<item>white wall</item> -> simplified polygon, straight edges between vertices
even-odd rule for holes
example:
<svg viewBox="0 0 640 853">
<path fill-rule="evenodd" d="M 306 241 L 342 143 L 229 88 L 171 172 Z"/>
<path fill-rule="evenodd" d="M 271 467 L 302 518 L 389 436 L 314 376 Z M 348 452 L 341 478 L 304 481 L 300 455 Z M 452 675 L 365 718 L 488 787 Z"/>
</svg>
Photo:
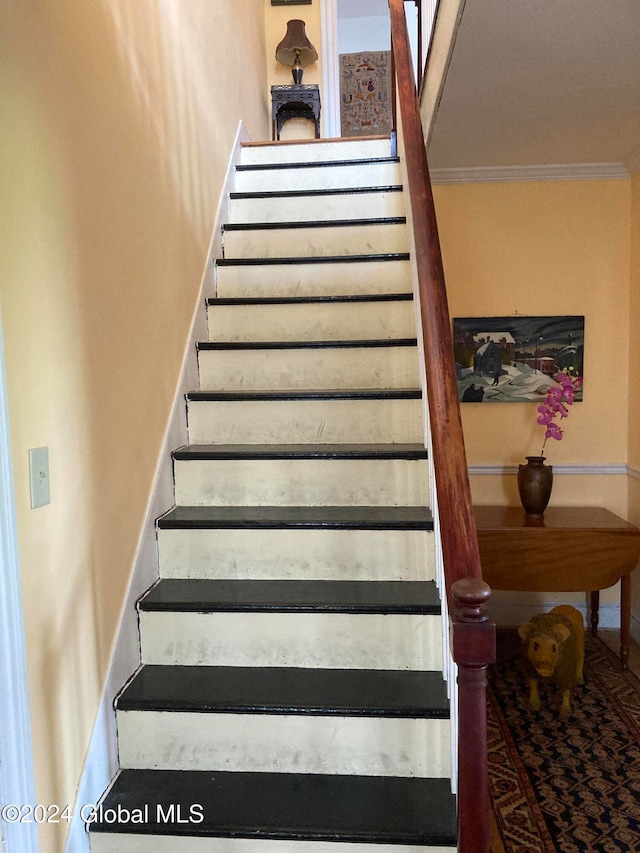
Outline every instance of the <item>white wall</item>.
<svg viewBox="0 0 640 853">
<path fill-rule="evenodd" d="M 338 17 L 338 49 L 340 54 L 368 51 L 384 51 L 390 49 L 390 27 L 388 14 L 387 16 L 344 18 Z"/>
<path fill-rule="evenodd" d="M 372 2 L 364 6 L 360 0 L 338 0 L 338 54 L 368 51 L 382 51 L 390 49 L 390 24 L 388 7 L 385 1 L 382 5 L 382 11 L 379 3 Z M 417 7 L 412 3 L 405 3 L 405 8 L 414 63 L 417 62 Z M 414 66 L 414 73 L 418 70 Z"/>
</svg>

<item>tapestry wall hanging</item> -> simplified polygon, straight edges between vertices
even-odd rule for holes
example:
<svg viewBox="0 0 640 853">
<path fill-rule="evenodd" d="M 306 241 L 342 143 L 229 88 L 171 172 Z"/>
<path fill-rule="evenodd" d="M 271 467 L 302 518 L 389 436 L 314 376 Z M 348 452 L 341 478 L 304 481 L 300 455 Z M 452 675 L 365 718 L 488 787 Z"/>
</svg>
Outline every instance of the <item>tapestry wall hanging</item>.
<svg viewBox="0 0 640 853">
<path fill-rule="evenodd" d="M 392 131 L 392 99 L 390 51 L 377 51 L 375 52 L 340 54 L 341 136 L 358 136 L 388 134 Z"/>
<path fill-rule="evenodd" d="M 516 315 L 508 317 L 458 318 L 453 320 L 454 350 L 459 397 L 462 402 L 522 402 L 539 401 L 543 398 L 557 373 L 564 372 L 572 377 L 583 376 L 584 334 L 584 316 L 547 316 L 529 317 Z M 582 388 L 575 399 L 582 400 Z"/>
</svg>

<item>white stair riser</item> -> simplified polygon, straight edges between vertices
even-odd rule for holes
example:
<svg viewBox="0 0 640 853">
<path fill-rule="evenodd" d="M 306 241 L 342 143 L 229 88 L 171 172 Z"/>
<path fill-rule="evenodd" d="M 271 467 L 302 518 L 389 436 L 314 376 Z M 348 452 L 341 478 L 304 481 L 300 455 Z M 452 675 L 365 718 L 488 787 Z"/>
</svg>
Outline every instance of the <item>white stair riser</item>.
<svg viewBox="0 0 640 853">
<path fill-rule="evenodd" d="M 385 347 L 355 347 L 229 350 L 200 350 L 198 354 L 200 389 L 210 391 L 362 389 L 414 388 L 419 386 L 417 347 L 413 346 Z"/>
<path fill-rule="evenodd" d="M 183 836 L 110 833 L 92 833 L 90 837 L 91 853 L 178 853 L 251 853 L 394 853 L 457 853 L 457 847 L 428 846 L 384 845 L 326 841 L 286 841 L 249 838 L 212 838 L 193 836 Z"/>
<path fill-rule="evenodd" d="M 159 529 L 158 540 L 160 576 L 168 578 L 346 580 L 432 580 L 434 576 L 434 537 L 432 532 L 417 530 L 342 530 L 320 529 L 301 530 L 215 529 Z"/>
<path fill-rule="evenodd" d="M 209 339 L 216 342 L 303 341 L 326 341 L 407 338 L 415 336 L 414 304 L 410 300 L 396 301 L 321 302 L 317 303 L 210 305 L 208 311 Z"/>
<path fill-rule="evenodd" d="M 191 401 L 188 408 L 189 440 L 194 444 L 323 443 L 420 443 L 423 439 L 421 399 L 373 399 L 363 400 L 226 401 Z"/>
<path fill-rule="evenodd" d="M 418 506 L 428 504 L 428 473 L 427 460 L 313 460 L 176 460 L 174 467 L 175 475 L 175 500 L 177 505 L 240 506 L 262 505 L 267 506 Z"/>
<path fill-rule="evenodd" d="M 401 216 L 406 215 L 406 208 L 403 194 L 398 191 L 380 191 L 365 193 L 337 193 L 315 196 L 311 195 L 284 197 L 280 196 L 257 198 L 234 198 L 230 200 L 228 222 L 233 223 L 261 223 L 341 220 Z"/>
<path fill-rule="evenodd" d="M 449 720 L 272 714 L 196 713 L 157 711 L 129 711 L 117 713 L 120 767 L 124 769 L 300 773 L 441 778 L 450 776 L 450 751 Z"/>
<path fill-rule="evenodd" d="M 336 140 L 303 143 L 251 146 L 253 145 L 242 146 L 241 153 L 241 161 L 243 165 L 255 165 L 277 163 L 312 162 L 321 162 L 335 160 L 361 159 L 391 156 L 391 148 L 390 139 Z"/>
<path fill-rule="evenodd" d="M 386 186 L 401 184 L 401 171 L 398 163 L 370 163 L 349 164 L 345 166 L 314 166 L 307 168 L 303 167 L 288 169 L 262 169 L 243 171 L 236 171 L 234 184 L 236 192 L 267 192 L 274 191 L 327 189 L 331 188 L 340 189 Z"/>
<path fill-rule="evenodd" d="M 398 260 L 379 262 L 359 261 L 295 264 L 280 264 L 216 266 L 216 296 L 226 298 L 356 295 L 412 293 L 410 262 Z"/>
<path fill-rule="evenodd" d="M 229 230 L 224 233 L 224 258 L 239 258 L 323 257 L 382 253 L 405 253 L 409 251 L 408 232 L 405 224 L 354 225 L 344 226 L 328 226 L 273 229 Z"/>
<path fill-rule="evenodd" d="M 262 666 L 356 669 L 436 670 L 442 667 L 440 616 L 331 613 L 226 612 L 205 613 L 184 612 L 140 612 L 142 663 L 165 665 Z"/>
</svg>

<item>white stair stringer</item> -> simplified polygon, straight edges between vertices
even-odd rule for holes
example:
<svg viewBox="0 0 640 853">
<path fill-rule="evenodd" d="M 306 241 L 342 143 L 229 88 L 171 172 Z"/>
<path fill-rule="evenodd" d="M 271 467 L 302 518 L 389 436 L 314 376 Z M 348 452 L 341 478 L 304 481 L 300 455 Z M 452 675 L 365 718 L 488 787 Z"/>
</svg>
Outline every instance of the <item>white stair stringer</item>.
<svg viewBox="0 0 640 853">
<path fill-rule="evenodd" d="M 159 580 L 138 603 L 142 665 L 116 700 L 120 771 L 104 799 L 105 808 L 141 809 L 141 820 L 111 821 L 103 816 L 89 827 L 92 853 L 416 853 L 455 852 L 455 801 L 451 792 L 451 720 L 442 671 L 444 633 L 435 580 L 435 552 L 413 307 L 410 264 L 399 165 L 386 139 L 247 146 L 237 171 L 224 257 L 216 263 L 216 297 L 208 303 L 209 341 L 198 345 L 199 387 L 187 395 L 188 446 L 174 450 L 175 506 L 158 520 Z"/>
</svg>

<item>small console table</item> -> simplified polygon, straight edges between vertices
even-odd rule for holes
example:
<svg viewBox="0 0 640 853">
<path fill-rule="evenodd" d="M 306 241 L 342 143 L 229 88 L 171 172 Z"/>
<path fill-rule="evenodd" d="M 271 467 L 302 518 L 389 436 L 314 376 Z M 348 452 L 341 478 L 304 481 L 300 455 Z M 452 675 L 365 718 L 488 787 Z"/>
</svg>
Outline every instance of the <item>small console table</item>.
<svg viewBox="0 0 640 853">
<path fill-rule="evenodd" d="M 320 138 L 320 97 L 318 84 L 294 84 L 290 85 L 277 85 L 271 86 L 272 115 L 272 139 L 279 140 L 282 127 L 285 122 L 292 118 L 303 118 L 312 121 L 315 127 L 315 139 Z"/>
<path fill-rule="evenodd" d="M 621 581 L 621 647 L 620 654 L 623 670 L 628 668 L 631 608 L 631 576 L 640 556 L 640 530 L 606 509 L 594 507 L 551 507 L 546 510 L 543 519 L 527 518 L 522 508 L 495 506 L 475 506 L 474 511 L 478 532 L 480 556 L 485 581 L 495 589 L 518 591 L 591 592 L 591 632 L 597 634 L 599 607 L 599 592 Z"/>
</svg>

